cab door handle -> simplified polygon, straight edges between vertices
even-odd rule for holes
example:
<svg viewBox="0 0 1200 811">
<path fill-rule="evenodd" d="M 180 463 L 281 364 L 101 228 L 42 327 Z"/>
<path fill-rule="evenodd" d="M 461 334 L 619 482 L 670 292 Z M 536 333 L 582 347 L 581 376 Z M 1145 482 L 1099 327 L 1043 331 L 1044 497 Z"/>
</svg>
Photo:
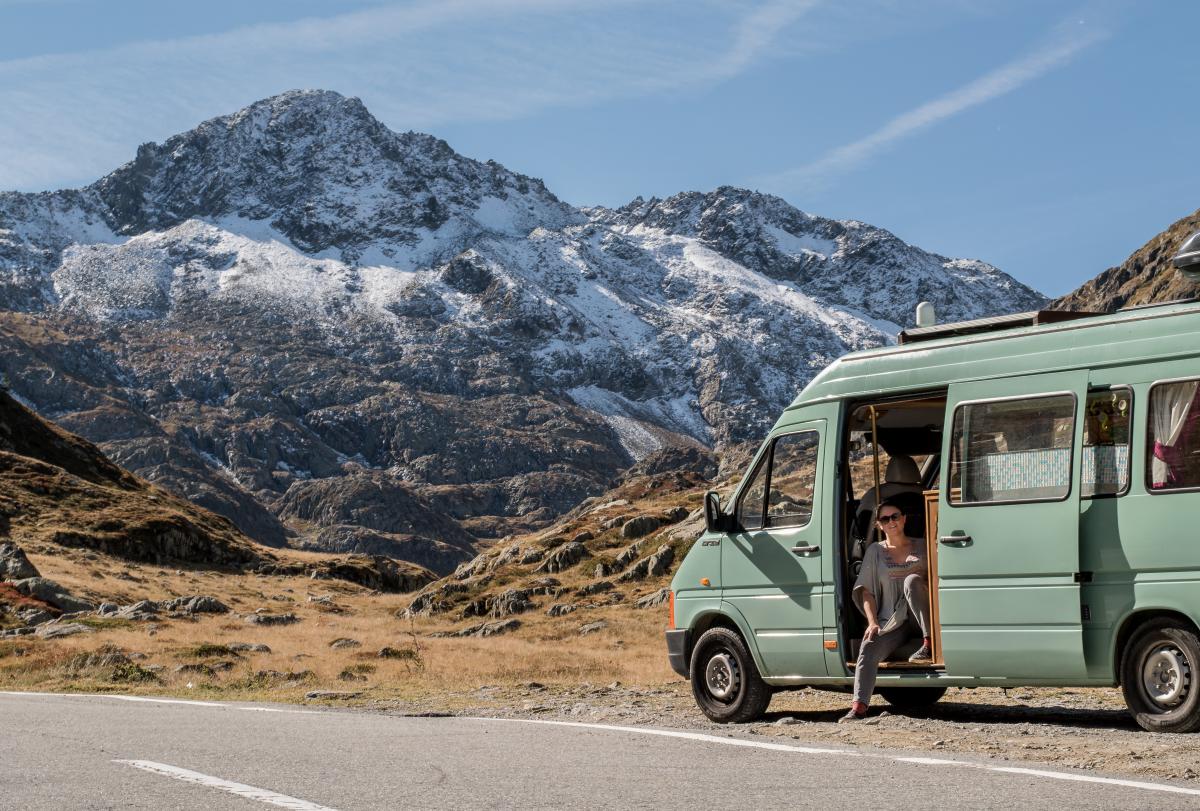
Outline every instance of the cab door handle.
<svg viewBox="0 0 1200 811">
<path fill-rule="evenodd" d="M 969 535 L 952 535 L 948 536 L 939 536 L 939 543 L 949 546 L 966 546 L 973 543 L 973 538 Z"/>
<path fill-rule="evenodd" d="M 820 551 L 820 545 L 811 545 L 809 546 L 798 546 L 792 547 L 791 551 L 795 554 L 800 555 L 814 554 Z"/>
</svg>

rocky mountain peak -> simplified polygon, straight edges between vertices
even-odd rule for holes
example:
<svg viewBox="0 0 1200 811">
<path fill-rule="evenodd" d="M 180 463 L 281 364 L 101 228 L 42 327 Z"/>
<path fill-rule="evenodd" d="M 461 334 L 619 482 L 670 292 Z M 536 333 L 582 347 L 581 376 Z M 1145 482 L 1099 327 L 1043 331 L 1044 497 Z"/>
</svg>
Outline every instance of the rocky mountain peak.
<svg viewBox="0 0 1200 811">
<path fill-rule="evenodd" d="M 88 188 L 103 208 L 103 217 L 116 234 L 131 235 L 170 228 L 189 219 L 262 221 L 311 254 L 334 248 L 352 262 L 378 242 L 417 244 L 424 232 L 436 231 L 457 213 L 486 208 L 479 226 L 527 231 L 546 220 L 562 225 L 575 215 L 537 180 L 513 173 L 493 162 L 483 163 L 463 157 L 442 140 L 422 133 L 394 133 L 371 114 L 360 100 L 329 91 L 300 89 L 265 99 L 235 113 L 211 119 L 160 144 L 142 144 L 135 159 Z"/>
</svg>

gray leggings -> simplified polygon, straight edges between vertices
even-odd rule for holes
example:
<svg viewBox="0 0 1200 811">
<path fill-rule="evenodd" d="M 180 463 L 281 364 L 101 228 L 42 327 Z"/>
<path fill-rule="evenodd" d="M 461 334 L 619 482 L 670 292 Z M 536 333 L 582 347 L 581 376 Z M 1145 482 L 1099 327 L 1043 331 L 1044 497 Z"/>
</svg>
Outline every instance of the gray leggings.
<svg viewBox="0 0 1200 811">
<path fill-rule="evenodd" d="M 885 633 L 880 633 L 873 640 L 862 643 L 856 665 L 853 694 L 853 701 L 868 705 L 875 686 L 879 664 L 894 652 L 898 647 L 917 633 L 924 637 L 930 636 L 928 591 L 924 578 L 917 574 L 911 574 L 904 581 L 903 592 L 908 608 L 908 616 L 905 623 Z"/>
</svg>

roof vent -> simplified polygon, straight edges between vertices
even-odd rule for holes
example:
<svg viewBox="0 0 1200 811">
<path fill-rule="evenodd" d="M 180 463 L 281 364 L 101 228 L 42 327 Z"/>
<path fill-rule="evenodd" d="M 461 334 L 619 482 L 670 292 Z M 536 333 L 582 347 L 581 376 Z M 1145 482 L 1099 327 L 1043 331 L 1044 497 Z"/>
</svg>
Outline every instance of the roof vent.
<svg viewBox="0 0 1200 811">
<path fill-rule="evenodd" d="M 1192 281 L 1200 281 L 1200 232 L 1195 232 L 1182 245 L 1172 260 L 1173 265 L 1187 278 Z"/>
<path fill-rule="evenodd" d="M 916 310 L 916 325 L 918 328 L 933 327 L 936 323 L 936 312 L 933 304 L 927 301 L 918 303 Z"/>
</svg>

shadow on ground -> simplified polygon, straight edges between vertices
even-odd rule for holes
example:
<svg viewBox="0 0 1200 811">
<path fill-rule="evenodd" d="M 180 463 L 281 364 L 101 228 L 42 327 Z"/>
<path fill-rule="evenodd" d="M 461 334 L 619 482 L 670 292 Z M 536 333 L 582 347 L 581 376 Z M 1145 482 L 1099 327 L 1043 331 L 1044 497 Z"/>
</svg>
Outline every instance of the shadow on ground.
<svg viewBox="0 0 1200 811">
<path fill-rule="evenodd" d="M 1066 727 L 1087 728 L 1112 728 L 1136 731 L 1140 729 L 1126 711 L 1082 708 L 1017 706 L 990 704 L 963 703 L 943 701 L 925 709 L 900 711 L 883 701 L 872 705 L 869 715 L 876 716 L 884 708 L 891 714 L 917 719 L 960 723 L 1015 724 L 1053 724 Z M 764 715 L 762 722 L 774 722 L 786 717 L 806 722 L 835 722 L 845 713 L 846 709 L 833 710 L 795 711 L 770 712 Z"/>
</svg>

